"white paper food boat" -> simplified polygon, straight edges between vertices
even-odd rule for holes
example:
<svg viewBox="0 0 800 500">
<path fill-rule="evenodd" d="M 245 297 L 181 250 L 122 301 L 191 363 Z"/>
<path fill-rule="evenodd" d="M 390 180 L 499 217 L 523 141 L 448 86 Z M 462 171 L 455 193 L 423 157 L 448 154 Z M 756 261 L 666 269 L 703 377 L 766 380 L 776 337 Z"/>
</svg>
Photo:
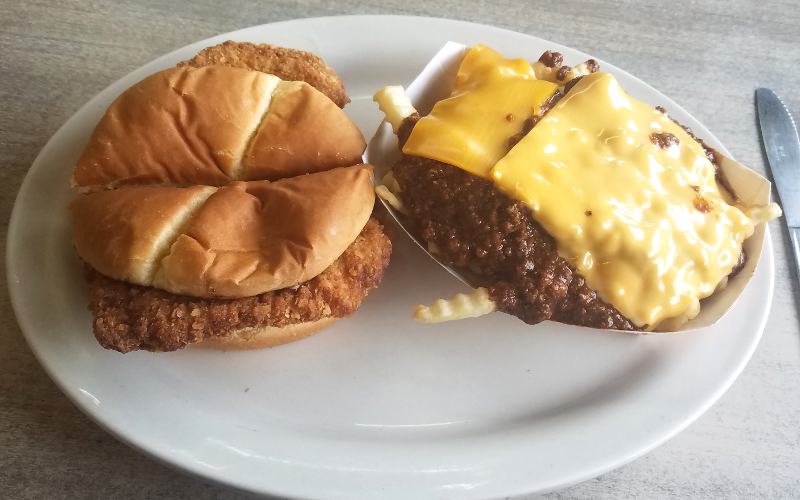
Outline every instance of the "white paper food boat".
<svg viewBox="0 0 800 500">
<path fill-rule="evenodd" d="M 457 71 L 468 47 L 457 42 L 447 42 L 431 60 L 406 90 L 414 106 L 423 116 L 428 113 L 435 103 L 450 95 Z M 686 332 L 710 326 L 719 321 L 733 306 L 752 277 L 760 258 L 764 243 L 766 223 L 756 225 L 753 235 L 744 242 L 743 247 L 747 257 L 746 265 L 737 275 L 729 280 L 726 287 L 701 301 L 701 310 L 698 316 L 684 324 L 677 332 Z M 767 205 L 770 201 L 771 183 L 755 172 L 735 161 L 721 155 L 722 159 L 720 167 L 737 196 L 745 205 Z M 378 183 L 401 156 L 396 138 L 389 123 L 383 122 L 369 142 L 364 160 L 376 167 L 375 178 Z M 381 200 L 387 211 L 396 222 L 418 246 L 459 280 L 469 285 L 459 274 L 430 254 L 424 246 L 413 237 L 402 221 L 402 217 L 385 202 Z M 676 333 L 672 332 L 629 332 L 624 333 Z M 392 85 L 397 82 L 385 82 Z M 620 330 L 606 330 L 616 332 Z"/>
</svg>

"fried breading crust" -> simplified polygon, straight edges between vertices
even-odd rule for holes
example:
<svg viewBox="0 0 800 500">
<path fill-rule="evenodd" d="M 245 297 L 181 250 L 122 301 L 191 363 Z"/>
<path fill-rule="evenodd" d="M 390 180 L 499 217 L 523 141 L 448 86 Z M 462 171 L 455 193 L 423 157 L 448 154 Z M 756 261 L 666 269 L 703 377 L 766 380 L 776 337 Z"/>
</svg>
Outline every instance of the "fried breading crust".
<svg viewBox="0 0 800 500">
<path fill-rule="evenodd" d="M 87 274 L 94 333 L 99 343 L 105 348 L 125 352 L 141 349 L 152 351 L 173 351 L 208 338 L 224 337 L 227 333 L 249 327 L 274 326 L 279 327 L 333 317 L 338 318 L 352 314 L 371 290 L 379 284 L 388 265 L 392 245 L 379 222 L 372 217 L 358 237 L 338 259 L 320 275 L 296 287 L 278 290 L 251 297 L 230 300 L 208 299 L 176 295 L 150 287 L 143 287 L 112 279 L 90 269 Z"/>
<path fill-rule="evenodd" d="M 258 45 L 246 42 L 227 41 L 221 44 L 203 49 L 191 60 L 182 62 L 177 66 L 187 66 L 200 67 L 212 65 L 222 65 L 249 69 L 272 74 L 289 81 L 305 81 L 327 96 L 342 109 L 350 101 L 341 80 L 334 70 L 330 67 L 317 55 L 304 51 L 265 44 Z"/>
</svg>

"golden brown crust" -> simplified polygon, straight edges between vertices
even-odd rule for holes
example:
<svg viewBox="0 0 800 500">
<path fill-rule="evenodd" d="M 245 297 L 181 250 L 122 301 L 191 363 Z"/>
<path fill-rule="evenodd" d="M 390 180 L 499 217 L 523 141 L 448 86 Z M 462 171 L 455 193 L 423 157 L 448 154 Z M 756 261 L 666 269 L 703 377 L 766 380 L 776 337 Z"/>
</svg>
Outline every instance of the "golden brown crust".
<svg viewBox="0 0 800 500">
<path fill-rule="evenodd" d="M 391 251 L 391 244 L 382 227 L 375 219 L 370 219 L 361 233 L 342 255 L 320 275 L 294 288 L 287 288 L 247 298 L 227 300 L 205 299 L 176 295 L 152 288 L 133 285 L 108 278 L 92 270 L 87 271 L 90 295 L 90 302 L 95 336 L 103 347 L 123 352 L 141 349 L 153 351 L 173 351 L 209 338 L 223 337 L 243 329 L 267 326 L 283 327 L 289 325 L 347 316 L 355 311 L 371 289 L 378 285 L 388 264 Z"/>
<path fill-rule="evenodd" d="M 249 69 L 273 74 L 284 80 L 305 81 L 327 96 L 341 108 L 350 102 L 341 79 L 319 56 L 308 52 L 266 44 L 254 44 L 246 42 L 227 41 L 219 45 L 205 48 L 192 59 L 180 63 L 179 66 L 189 66 L 200 67 L 212 65 L 221 65 Z"/>
</svg>

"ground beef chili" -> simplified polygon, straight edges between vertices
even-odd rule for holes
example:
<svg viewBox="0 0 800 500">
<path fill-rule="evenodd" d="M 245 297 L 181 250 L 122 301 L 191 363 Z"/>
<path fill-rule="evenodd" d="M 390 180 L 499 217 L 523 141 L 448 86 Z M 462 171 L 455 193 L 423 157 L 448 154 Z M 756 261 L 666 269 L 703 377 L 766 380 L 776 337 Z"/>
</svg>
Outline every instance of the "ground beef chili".
<svg viewBox="0 0 800 500">
<path fill-rule="evenodd" d="M 553 68 L 562 66 L 563 62 L 563 55 L 559 52 L 549 50 L 544 52 L 538 61 L 542 63 L 549 68 Z"/>
<path fill-rule="evenodd" d="M 477 279 L 476 286 L 485 286 L 500 310 L 514 315 L 531 324 L 550 319 L 566 323 L 601 328 L 632 330 L 634 326 L 614 308 L 604 302 L 586 285 L 584 280 L 557 252 L 555 241 L 532 217 L 528 207 L 497 190 L 492 183 L 449 165 L 424 158 L 405 156 L 393 167 L 394 175 L 402 190 L 400 196 L 411 216 L 412 228 L 420 239 L 436 250 L 437 255 L 454 268 L 469 272 Z"/>
<path fill-rule="evenodd" d="M 676 146 L 679 145 L 679 139 L 674 135 L 670 133 L 664 132 L 659 133 L 651 133 L 649 137 L 651 142 L 656 146 L 662 149 L 667 149 L 672 146 Z"/>
<path fill-rule="evenodd" d="M 509 138 L 508 144 L 509 150 L 515 146 L 523 137 L 529 133 L 532 129 L 541 119 L 545 114 L 550 109 L 563 97 L 564 93 L 557 89 L 541 106 L 538 113 L 524 120 L 523 124 L 520 131 Z M 579 78 L 573 79 L 578 80 Z"/>
</svg>

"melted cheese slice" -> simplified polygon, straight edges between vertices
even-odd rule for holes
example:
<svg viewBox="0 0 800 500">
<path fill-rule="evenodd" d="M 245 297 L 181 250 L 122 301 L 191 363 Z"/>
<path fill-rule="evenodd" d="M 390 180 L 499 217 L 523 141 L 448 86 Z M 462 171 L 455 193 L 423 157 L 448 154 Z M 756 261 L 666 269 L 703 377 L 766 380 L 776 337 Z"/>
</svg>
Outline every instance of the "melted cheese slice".
<svg viewBox="0 0 800 500">
<path fill-rule="evenodd" d="M 491 167 L 509 151 L 509 139 L 522 130 L 523 124 L 526 119 L 538 113 L 543 102 L 555 92 L 557 85 L 536 79 L 531 64 L 523 59 L 506 59 L 486 46 L 478 45 L 468 50 L 459 68 L 454 88 L 449 98 L 437 102 L 430 113 L 418 121 L 403 148 L 403 153 L 441 161 L 461 168 L 477 176 L 489 178 Z"/>
<path fill-rule="evenodd" d="M 738 261 L 743 240 L 753 233 L 753 222 L 737 207 L 727 204 L 716 183 L 715 170 L 701 146 L 665 115 L 624 93 L 613 76 L 604 72 L 584 76 L 490 172 L 497 187 L 530 206 L 536 220 L 555 238 L 560 254 L 578 270 L 591 288 L 640 328 L 651 329 L 670 318 L 692 318 L 699 312 L 699 300 L 712 294 Z M 680 142 L 664 148 L 654 145 L 651 134 L 671 133 Z"/>
</svg>

